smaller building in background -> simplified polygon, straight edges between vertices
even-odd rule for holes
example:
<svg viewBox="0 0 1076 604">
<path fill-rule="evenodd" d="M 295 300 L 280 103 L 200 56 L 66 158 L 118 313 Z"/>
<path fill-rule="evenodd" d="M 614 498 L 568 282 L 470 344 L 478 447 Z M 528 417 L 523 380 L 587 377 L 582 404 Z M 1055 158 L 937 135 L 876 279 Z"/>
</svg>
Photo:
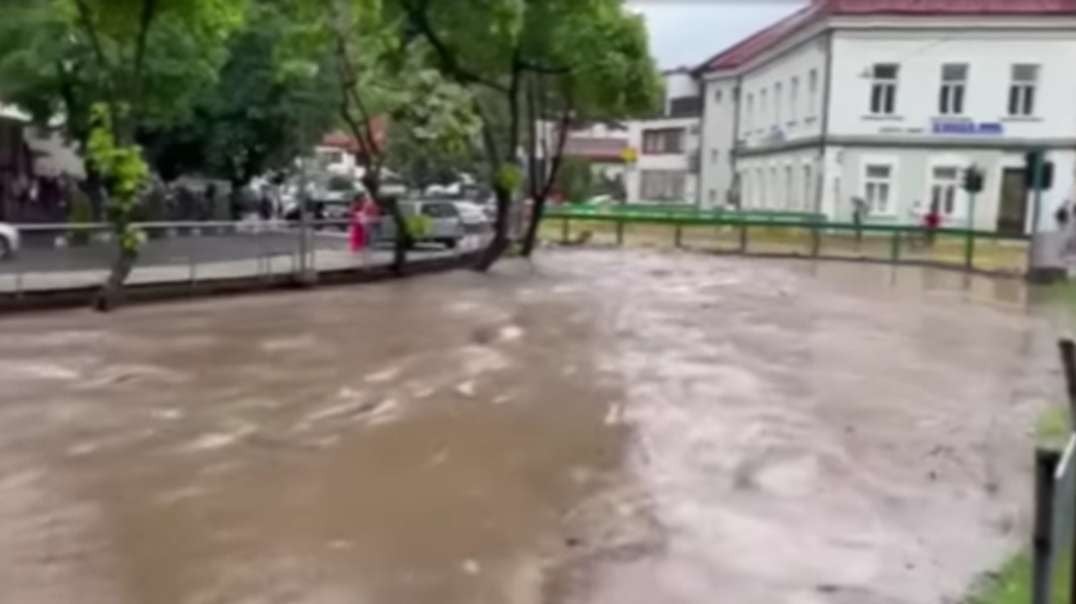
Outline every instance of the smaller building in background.
<svg viewBox="0 0 1076 604">
<path fill-rule="evenodd" d="M 661 113 L 650 118 L 610 123 L 597 123 L 573 130 L 566 144 L 565 156 L 590 160 L 595 174 L 596 188 L 604 194 L 603 183 L 620 180 L 623 200 L 628 203 L 666 204 L 698 204 L 699 140 L 702 104 L 697 81 L 687 68 L 664 71 L 665 97 Z"/>
</svg>

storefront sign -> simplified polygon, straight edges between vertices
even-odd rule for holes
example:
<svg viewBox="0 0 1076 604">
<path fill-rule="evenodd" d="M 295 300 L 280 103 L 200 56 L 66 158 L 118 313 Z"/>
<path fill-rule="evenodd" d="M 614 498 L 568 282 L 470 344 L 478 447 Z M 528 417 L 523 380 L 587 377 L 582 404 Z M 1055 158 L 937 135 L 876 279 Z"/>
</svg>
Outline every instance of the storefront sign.
<svg viewBox="0 0 1076 604">
<path fill-rule="evenodd" d="M 969 119 L 934 119 L 932 126 L 932 131 L 934 134 L 957 135 L 1000 136 L 1004 134 L 1004 129 L 1002 123 L 992 122 L 975 122 Z"/>
</svg>

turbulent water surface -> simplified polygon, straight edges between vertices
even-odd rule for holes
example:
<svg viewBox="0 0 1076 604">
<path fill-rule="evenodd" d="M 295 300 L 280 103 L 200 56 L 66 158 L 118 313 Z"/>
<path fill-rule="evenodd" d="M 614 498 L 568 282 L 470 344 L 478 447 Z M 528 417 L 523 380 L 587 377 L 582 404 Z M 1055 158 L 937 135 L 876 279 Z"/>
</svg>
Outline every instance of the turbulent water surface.
<svg viewBox="0 0 1076 604">
<path fill-rule="evenodd" d="M 110 316 L 73 311 L 7 317 L 0 329 L 0 600 L 25 603 L 581 603 L 931 603 L 955 600 L 975 577 L 1025 541 L 1030 493 L 1031 426 L 1037 412 L 1063 394 L 1054 354 L 1054 310 L 1031 303 L 1021 283 L 883 266 L 729 259 L 671 253 L 577 250 L 543 253 L 535 265 L 508 261 L 488 276 L 460 272 L 385 284 L 126 308 Z"/>
</svg>

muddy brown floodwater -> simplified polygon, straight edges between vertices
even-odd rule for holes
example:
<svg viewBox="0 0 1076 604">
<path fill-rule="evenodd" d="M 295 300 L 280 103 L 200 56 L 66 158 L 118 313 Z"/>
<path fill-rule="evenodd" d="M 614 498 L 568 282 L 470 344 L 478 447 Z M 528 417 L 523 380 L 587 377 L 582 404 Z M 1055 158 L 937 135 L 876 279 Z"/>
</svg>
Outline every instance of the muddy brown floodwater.
<svg viewBox="0 0 1076 604">
<path fill-rule="evenodd" d="M 106 316 L 77 311 L 7 317 L 0 328 L 0 601 L 23 603 L 551 603 L 935 603 L 956 600 L 972 580 L 1025 542 L 1030 499 L 1031 428 L 1035 414 L 1062 394 L 1054 353 L 1056 310 L 1031 304 L 1021 284 L 911 268 L 730 259 L 654 251 L 545 251 L 534 265 L 507 261 L 488 277 L 462 272 L 376 285 L 133 307 Z"/>
</svg>

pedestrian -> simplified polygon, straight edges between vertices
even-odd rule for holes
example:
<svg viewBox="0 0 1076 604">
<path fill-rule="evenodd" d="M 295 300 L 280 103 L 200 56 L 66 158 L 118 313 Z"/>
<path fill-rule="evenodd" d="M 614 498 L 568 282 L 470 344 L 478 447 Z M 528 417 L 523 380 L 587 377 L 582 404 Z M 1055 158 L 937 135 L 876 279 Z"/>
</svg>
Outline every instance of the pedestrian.
<svg viewBox="0 0 1076 604">
<path fill-rule="evenodd" d="M 935 199 L 931 203 L 929 211 L 924 217 L 924 232 L 926 241 L 928 246 L 933 246 L 937 230 L 941 223 L 941 216 L 940 212 L 939 201 Z"/>
<path fill-rule="evenodd" d="M 359 195 L 352 202 L 350 210 L 349 231 L 349 248 L 352 253 L 357 253 L 365 248 L 367 243 L 364 221 L 365 222 L 363 197 Z"/>
<path fill-rule="evenodd" d="M 861 242 L 862 238 L 862 225 L 868 211 L 868 205 L 863 198 L 857 196 L 852 198 L 853 211 L 852 215 L 855 232 L 855 236 L 857 244 Z"/>
</svg>

